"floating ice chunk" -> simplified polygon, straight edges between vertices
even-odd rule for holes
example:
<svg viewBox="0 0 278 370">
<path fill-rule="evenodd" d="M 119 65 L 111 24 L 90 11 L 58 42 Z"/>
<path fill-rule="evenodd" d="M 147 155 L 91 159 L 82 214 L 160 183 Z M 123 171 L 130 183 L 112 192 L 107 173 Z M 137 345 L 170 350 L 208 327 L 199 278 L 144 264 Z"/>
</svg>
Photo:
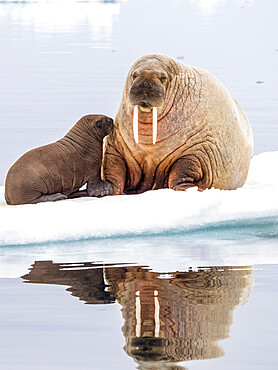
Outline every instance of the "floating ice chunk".
<svg viewBox="0 0 278 370">
<path fill-rule="evenodd" d="M 79 240 L 91 238 L 99 238 L 143 235 L 152 235 L 175 232 L 192 232 L 204 228 L 208 228 L 215 223 L 221 223 L 221 232 L 227 229 L 232 221 L 236 230 L 238 223 L 247 225 L 251 233 L 266 232 L 273 236 L 278 235 L 278 177 L 273 175 L 270 177 L 269 169 L 275 168 L 278 158 L 278 152 L 264 153 L 252 158 L 248 179 L 244 187 L 233 191 L 210 189 L 199 193 L 195 187 L 184 192 L 167 189 L 151 191 L 136 195 L 123 195 L 100 198 L 82 198 L 55 202 L 41 203 L 31 205 L 7 206 L 4 200 L 4 186 L 0 187 L 0 246 L 46 242 Z M 268 218 L 260 222 L 255 219 Z"/>
</svg>

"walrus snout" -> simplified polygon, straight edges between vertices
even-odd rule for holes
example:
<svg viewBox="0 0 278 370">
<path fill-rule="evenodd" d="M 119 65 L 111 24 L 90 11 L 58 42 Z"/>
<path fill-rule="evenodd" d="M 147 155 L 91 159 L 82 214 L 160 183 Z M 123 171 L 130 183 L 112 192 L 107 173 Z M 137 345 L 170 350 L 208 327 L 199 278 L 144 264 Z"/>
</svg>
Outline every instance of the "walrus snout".
<svg viewBox="0 0 278 370">
<path fill-rule="evenodd" d="M 149 361 L 159 361 L 167 359 L 166 351 L 167 341 L 165 338 L 153 337 L 132 337 L 130 343 L 129 351 L 130 355 L 138 360 Z"/>
<path fill-rule="evenodd" d="M 111 132 L 114 125 L 113 124 L 113 120 L 111 117 L 103 116 L 102 117 L 102 118 L 95 121 L 95 126 L 98 131 L 101 132 L 103 137 L 107 135 Z"/>
<path fill-rule="evenodd" d="M 106 132 L 107 132 L 107 135 L 111 132 L 114 125 L 113 120 L 112 118 L 108 117 L 106 117 L 104 124 Z"/>
<path fill-rule="evenodd" d="M 164 102 L 165 97 L 164 93 L 164 89 L 161 83 L 156 81 L 153 79 L 143 79 L 141 78 L 134 82 L 129 92 L 129 97 L 130 103 L 134 106 L 138 106 L 143 108 L 160 107 Z"/>
</svg>

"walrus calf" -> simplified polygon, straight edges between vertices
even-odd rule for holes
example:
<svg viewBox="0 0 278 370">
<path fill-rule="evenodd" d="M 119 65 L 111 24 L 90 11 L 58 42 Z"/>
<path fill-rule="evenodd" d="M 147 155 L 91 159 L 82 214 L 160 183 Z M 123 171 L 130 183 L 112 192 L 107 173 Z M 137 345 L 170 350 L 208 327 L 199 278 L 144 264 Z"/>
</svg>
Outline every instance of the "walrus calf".
<svg viewBox="0 0 278 370">
<path fill-rule="evenodd" d="M 113 193 L 112 185 L 108 182 L 101 180 L 100 173 L 102 159 L 103 143 L 103 139 L 111 130 L 113 126 L 113 119 L 102 115 L 86 115 L 80 119 L 66 135 L 61 139 L 54 143 L 34 149 L 26 153 L 16 161 L 7 173 L 5 184 L 5 197 L 7 204 L 12 205 L 35 203 L 49 201 L 54 201 L 75 197 L 75 193 L 87 182 L 87 190 L 86 195 L 91 196 L 101 196 L 108 195 Z"/>
<path fill-rule="evenodd" d="M 151 189 L 170 188 L 176 190 L 183 190 L 195 186 L 201 189 L 211 188 L 226 189 L 235 189 L 242 186 L 246 180 L 253 148 L 253 139 L 250 124 L 242 108 L 230 95 L 225 87 L 210 73 L 202 69 L 185 65 L 167 56 L 154 54 L 142 57 L 132 67 L 127 76 L 121 104 L 115 119 L 115 129 L 106 139 L 102 171 L 104 179 L 112 183 L 114 194 L 143 192 Z"/>
</svg>

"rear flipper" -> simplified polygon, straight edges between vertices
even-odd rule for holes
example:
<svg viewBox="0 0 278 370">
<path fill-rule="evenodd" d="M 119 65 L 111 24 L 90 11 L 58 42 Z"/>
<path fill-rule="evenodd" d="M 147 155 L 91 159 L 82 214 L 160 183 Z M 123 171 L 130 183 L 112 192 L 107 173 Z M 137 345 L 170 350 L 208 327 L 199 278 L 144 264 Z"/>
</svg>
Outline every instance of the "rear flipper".
<svg viewBox="0 0 278 370">
<path fill-rule="evenodd" d="M 83 197 L 88 197 L 88 195 L 87 190 L 79 190 L 77 191 L 72 193 L 68 195 L 68 199 L 78 198 Z"/>
<path fill-rule="evenodd" d="M 33 191 L 29 189 L 25 189 L 22 187 L 18 189 L 6 189 L 5 195 L 6 201 L 8 205 L 14 205 L 33 204 L 50 201 L 56 201 L 60 200 L 67 199 L 67 196 L 61 193 L 50 194 L 46 194 L 42 195 L 42 193 L 38 191 Z"/>
<path fill-rule="evenodd" d="M 63 200 L 67 199 L 67 196 L 61 193 L 57 193 L 53 194 L 41 195 L 39 198 L 35 199 L 29 203 L 37 203 L 51 201 L 56 201 Z"/>
</svg>

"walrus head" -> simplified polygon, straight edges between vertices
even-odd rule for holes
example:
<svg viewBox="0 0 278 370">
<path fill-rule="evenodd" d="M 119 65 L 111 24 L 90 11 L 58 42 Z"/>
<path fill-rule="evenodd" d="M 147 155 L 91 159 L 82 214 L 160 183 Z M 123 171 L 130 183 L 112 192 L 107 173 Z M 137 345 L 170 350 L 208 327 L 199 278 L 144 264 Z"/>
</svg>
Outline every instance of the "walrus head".
<svg viewBox="0 0 278 370">
<path fill-rule="evenodd" d="M 164 105 L 169 84 L 170 77 L 167 71 L 163 68 L 163 64 L 158 60 L 149 58 L 142 63 L 142 59 L 131 68 L 129 76 L 130 83 L 129 85 L 128 98 L 129 102 L 133 107 L 133 123 L 134 139 L 138 144 L 138 120 L 139 110 L 142 113 L 153 113 L 152 119 L 153 125 L 153 144 L 155 144 L 157 136 L 157 110 Z"/>
<path fill-rule="evenodd" d="M 103 138 L 109 134 L 112 130 L 113 126 L 113 119 L 104 115 L 100 115 L 90 114 L 82 117 L 77 123 L 74 128 L 75 133 L 76 132 L 81 129 L 83 133 L 82 134 L 83 137 L 85 132 L 86 133 L 92 137 L 97 139 L 100 142 L 102 142 Z"/>
<path fill-rule="evenodd" d="M 133 80 L 132 86 L 129 92 L 129 99 L 132 105 L 137 106 L 144 112 L 150 112 L 153 107 L 157 107 L 161 106 L 164 102 L 165 96 L 165 91 L 167 80 L 167 76 L 166 72 L 162 70 L 158 70 L 151 66 L 146 68 L 141 66 L 132 72 L 131 76 L 132 82 Z"/>
<path fill-rule="evenodd" d="M 109 117 L 105 116 L 96 116 L 96 117 L 93 122 L 93 123 L 95 130 L 96 131 L 97 131 L 103 135 L 103 137 L 107 136 L 111 131 L 113 127 L 113 119 Z"/>
</svg>

